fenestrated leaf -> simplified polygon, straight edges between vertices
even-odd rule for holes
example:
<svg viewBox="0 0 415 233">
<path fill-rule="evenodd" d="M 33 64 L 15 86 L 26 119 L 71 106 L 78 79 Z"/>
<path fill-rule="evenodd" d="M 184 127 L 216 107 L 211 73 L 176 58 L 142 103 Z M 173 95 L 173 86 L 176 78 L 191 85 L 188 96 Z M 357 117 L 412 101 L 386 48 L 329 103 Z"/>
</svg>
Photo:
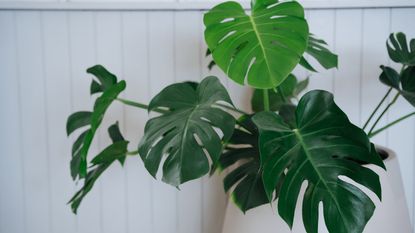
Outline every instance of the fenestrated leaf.
<svg viewBox="0 0 415 233">
<path fill-rule="evenodd" d="M 400 75 L 397 71 L 390 67 L 380 66 L 383 71 L 380 76 L 380 81 L 386 85 L 391 87 L 397 90 L 411 105 L 415 107 L 415 66 L 410 66 L 404 69 Z"/>
<path fill-rule="evenodd" d="M 390 34 L 389 39 L 386 43 L 389 56 L 394 62 L 400 63 L 406 65 L 412 66 L 415 65 L 415 39 L 411 39 L 408 47 L 408 44 L 405 33 L 399 32 L 398 33 L 394 33 Z"/>
<path fill-rule="evenodd" d="M 108 127 L 108 133 L 109 133 L 113 143 L 101 152 L 91 161 L 92 165 L 91 169 L 88 172 L 85 177 L 83 186 L 71 199 L 67 204 L 71 204 L 72 211 L 76 214 L 79 206 L 83 199 L 89 192 L 93 187 L 96 181 L 103 172 L 116 160 L 120 160 L 124 161 L 127 153 L 127 146 L 129 142 L 124 140 L 119 130 L 118 122 Z M 82 138 L 84 134 L 79 137 Z"/>
<path fill-rule="evenodd" d="M 371 170 L 363 166 L 362 163 L 373 164 L 384 167 L 382 160 L 373 147 L 364 131 L 350 123 L 347 117 L 334 102 L 332 94 L 320 90 L 308 92 L 300 101 L 296 110 L 296 127 L 292 128 L 284 122 L 282 118 L 273 112 L 262 112 L 255 115 L 253 119 L 259 130 L 259 144 L 265 189 L 270 201 L 276 184 L 281 181 L 281 177 L 285 175 L 279 195 L 278 202 L 278 213 L 292 227 L 297 199 L 303 182 L 307 181 L 307 188 L 303 198 L 303 219 L 306 230 L 310 233 L 317 233 L 318 227 L 319 203 L 323 202 L 324 218 L 329 232 L 344 233 L 361 233 L 372 215 L 375 207 L 371 199 L 359 188 L 339 178 L 339 176 L 345 176 L 366 187 L 381 198 L 381 189 L 378 175 Z"/>
<path fill-rule="evenodd" d="M 88 69 L 88 73 L 94 74 L 100 83 L 92 81 L 94 87 L 96 92 L 103 92 L 96 100 L 92 112 L 80 112 L 73 114 L 68 118 L 67 127 L 68 135 L 75 130 L 88 125 L 90 126 L 77 140 L 74 145 L 72 152 L 71 173 L 74 180 L 79 175 L 80 178 L 85 178 L 87 171 L 87 157 L 88 151 L 94 137 L 96 131 L 99 127 L 106 111 L 111 104 L 126 87 L 125 81 L 118 82 L 115 76 L 109 72 L 104 67 L 97 65 Z"/>
<path fill-rule="evenodd" d="M 163 156 L 167 156 L 163 166 L 163 181 L 174 186 L 177 186 L 187 181 L 198 178 L 209 172 L 209 164 L 208 155 L 213 163 L 216 163 L 222 150 L 222 146 L 221 137 L 213 130 L 216 128 L 220 129 L 223 134 L 222 140 L 227 141 L 231 137 L 235 124 L 235 119 L 229 114 L 221 109 L 214 106 L 217 102 L 221 101 L 232 104 L 229 96 L 226 90 L 220 83 L 216 77 L 207 77 L 199 84 L 189 83 L 189 82 L 174 84 L 167 87 L 152 99 L 149 105 L 150 111 L 156 108 L 168 108 L 170 111 L 160 116 L 150 119 L 145 126 L 145 132 L 139 146 L 139 153 L 144 163 L 146 168 L 153 177 L 155 178 Z"/>
<path fill-rule="evenodd" d="M 239 126 L 235 129 L 233 134 L 227 145 L 226 150 L 220 157 L 218 164 L 218 168 L 221 170 L 227 169 L 228 173 L 224 179 L 224 188 L 226 192 L 231 191 L 231 197 L 233 201 L 243 212 L 261 205 L 268 203 L 268 200 L 264 188 L 261 174 L 259 150 L 258 145 L 258 132 L 251 120 L 251 116 L 242 116 L 238 121 Z M 237 167 L 232 167 L 230 166 L 237 164 Z"/>
<path fill-rule="evenodd" d="M 308 44 L 306 52 L 308 54 L 312 57 L 322 66 L 326 69 L 337 68 L 338 64 L 338 56 L 330 51 L 327 47 L 326 49 L 327 44 L 324 40 L 318 39 L 312 34 L 310 34 L 309 37 Z M 308 61 L 303 57 L 300 63 L 303 67 L 311 71 L 316 72 L 316 69 L 310 65 Z"/>
<path fill-rule="evenodd" d="M 231 79 L 240 84 L 247 83 L 255 88 L 266 89 L 272 88 L 277 86 L 285 80 L 298 63 L 307 47 L 308 35 L 308 26 L 304 16 L 304 10 L 300 4 L 296 1 L 280 2 L 269 0 L 257 0 L 252 2 L 252 11 L 251 15 L 246 14 L 244 10 L 240 4 L 236 2 L 227 2 L 217 5 L 204 15 L 204 23 L 206 27 L 205 34 L 205 39 L 216 63 Z"/>
<path fill-rule="evenodd" d="M 67 121 L 66 128 L 68 137 L 72 132 L 73 132 L 79 128 L 83 127 L 90 124 L 91 120 L 91 117 L 92 113 L 88 111 L 81 111 L 73 113 L 69 116 Z"/>
</svg>

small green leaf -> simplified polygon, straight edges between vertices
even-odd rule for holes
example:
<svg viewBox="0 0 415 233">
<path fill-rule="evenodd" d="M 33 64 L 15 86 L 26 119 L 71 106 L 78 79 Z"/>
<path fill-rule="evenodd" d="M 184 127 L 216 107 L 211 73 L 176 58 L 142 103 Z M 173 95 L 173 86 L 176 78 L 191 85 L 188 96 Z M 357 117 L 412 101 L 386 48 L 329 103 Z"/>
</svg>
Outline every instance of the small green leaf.
<svg viewBox="0 0 415 233">
<path fill-rule="evenodd" d="M 397 89 L 400 89 L 400 84 L 399 86 L 400 80 L 399 74 L 397 71 L 390 67 L 381 66 L 380 68 L 384 71 L 382 73 L 380 76 L 380 81 L 386 85 Z"/>
<path fill-rule="evenodd" d="M 399 33 L 394 33 L 390 34 L 389 39 L 386 43 L 389 56 L 394 62 L 400 63 L 404 65 L 412 66 L 415 65 L 415 41 L 413 38 L 410 42 L 408 47 L 407 39 L 405 34 L 401 32 L 397 32 Z"/>
<path fill-rule="evenodd" d="M 115 75 L 109 72 L 106 68 L 101 65 L 96 65 L 92 67 L 87 69 L 87 73 L 89 73 L 93 75 L 98 79 L 99 83 L 94 80 L 92 81 L 91 86 L 91 94 L 102 92 L 107 90 L 117 83 L 117 79 Z"/>
<path fill-rule="evenodd" d="M 380 67 L 383 71 L 380 76 L 380 81 L 386 85 L 391 87 L 395 89 L 413 106 L 415 106 L 415 66 L 410 66 L 404 69 L 400 75 L 398 72 L 392 68 L 383 66 Z"/>
<path fill-rule="evenodd" d="M 339 176 L 345 176 L 366 187 L 381 198 L 381 189 L 379 177 L 376 173 L 362 165 L 362 163 L 377 165 L 384 168 L 383 163 L 364 131 L 350 123 L 347 117 L 334 102 L 332 94 L 318 90 L 309 92 L 302 97 L 295 112 L 295 127 L 289 127 L 278 114 L 271 112 L 262 112 L 255 115 L 253 119 L 259 130 L 259 144 L 261 159 L 262 175 L 266 192 L 270 201 L 276 186 L 282 182 L 278 200 L 278 211 L 280 215 L 287 223 L 291 227 L 293 223 L 296 206 L 301 187 L 304 181 L 308 181 L 303 201 L 303 219 L 306 231 L 310 233 L 317 233 L 318 227 L 319 203 L 323 202 L 324 217 L 328 232 L 351 233 L 349 232 L 361 233 L 374 212 L 375 206 L 371 199 L 359 188 L 339 178 Z"/>
<path fill-rule="evenodd" d="M 124 158 L 125 158 L 125 154 L 127 153 L 127 148 L 128 142 L 126 141 L 118 141 L 104 149 L 104 150 L 95 157 L 93 158 L 91 162 L 93 165 L 109 163 L 109 162 L 113 162 L 114 160 L 118 160 Z"/>
<path fill-rule="evenodd" d="M 248 83 L 250 86 L 261 89 L 269 89 L 277 86 L 285 80 L 298 63 L 306 49 L 308 40 L 308 26 L 304 16 L 304 10 L 300 4 L 296 1 L 280 2 L 265 0 L 257 0 L 252 2 L 252 11 L 251 15 L 246 14 L 242 6 L 236 2 L 227 2 L 217 5 L 204 15 L 204 23 L 206 27 L 205 34 L 205 38 L 212 55 L 215 62 L 231 79 L 240 84 Z"/>
<path fill-rule="evenodd" d="M 307 88 L 309 84 L 309 78 L 307 78 L 299 82 L 298 83 L 294 91 L 293 96 L 297 97 L 297 96 Z"/>
<path fill-rule="evenodd" d="M 67 122 L 66 129 L 68 137 L 71 133 L 72 133 L 79 128 L 89 125 L 91 121 L 91 117 L 92 113 L 87 111 L 79 111 L 81 112 L 76 112 L 69 116 Z"/>
<path fill-rule="evenodd" d="M 338 66 L 338 56 L 326 48 L 327 44 L 324 40 L 318 39 L 312 34 L 310 34 L 307 48 L 306 53 L 308 54 L 316 60 L 322 66 L 326 69 L 337 68 Z M 311 71 L 315 72 L 315 70 L 304 58 L 304 61 L 300 64 L 307 69 Z"/>
<path fill-rule="evenodd" d="M 226 90 L 220 83 L 216 77 L 207 77 L 200 84 L 190 83 L 189 82 L 174 84 L 167 87 L 152 99 L 149 105 L 149 110 L 157 108 L 168 108 L 170 111 L 160 116 L 152 118 L 146 123 L 144 135 L 139 146 L 139 153 L 144 163 L 146 168 L 153 177 L 155 178 L 163 156 L 167 156 L 163 166 L 163 181 L 174 186 L 178 186 L 187 181 L 201 177 L 209 172 L 209 164 L 208 155 L 213 164 L 217 161 L 222 150 L 222 144 L 221 140 L 226 141 L 231 137 L 235 124 L 235 119 L 229 114 L 221 109 L 214 106 L 217 102 L 222 101 L 232 105 L 232 103 Z M 213 128 L 219 128 L 223 135 L 222 140 Z"/>
</svg>

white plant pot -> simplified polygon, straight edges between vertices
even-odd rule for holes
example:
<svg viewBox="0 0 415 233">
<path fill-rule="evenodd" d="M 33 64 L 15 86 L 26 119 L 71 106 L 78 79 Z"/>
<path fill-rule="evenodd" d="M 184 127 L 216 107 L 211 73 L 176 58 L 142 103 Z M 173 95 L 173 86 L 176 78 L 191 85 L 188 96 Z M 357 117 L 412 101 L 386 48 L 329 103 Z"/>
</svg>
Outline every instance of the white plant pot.
<svg viewBox="0 0 415 233">
<path fill-rule="evenodd" d="M 382 202 L 371 192 L 359 185 L 370 197 L 374 201 L 376 208 L 373 216 L 368 223 L 363 233 L 411 233 L 412 231 L 401 178 L 398 160 L 394 152 L 382 147 L 380 149 L 388 153 L 388 158 L 384 161 L 388 172 L 372 165 L 367 166 L 379 174 L 382 186 Z M 288 226 L 277 214 L 274 206 L 266 205 L 250 210 L 245 215 L 230 201 L 227 207 L 223 229 L 222 233 L 281 233 L 306 233 L 302 220 L 301 213 L 302 197 L 305 190 L 306 184 L 304 184 L 300 193 L 299 200 L 297 204 L 293 228 L 290 230 Z M 323 233 L 328 232 L 325 225 L 322 213 L 322 206 L 320 203 L 319 229 L 319 233 Z"/>
</svg>

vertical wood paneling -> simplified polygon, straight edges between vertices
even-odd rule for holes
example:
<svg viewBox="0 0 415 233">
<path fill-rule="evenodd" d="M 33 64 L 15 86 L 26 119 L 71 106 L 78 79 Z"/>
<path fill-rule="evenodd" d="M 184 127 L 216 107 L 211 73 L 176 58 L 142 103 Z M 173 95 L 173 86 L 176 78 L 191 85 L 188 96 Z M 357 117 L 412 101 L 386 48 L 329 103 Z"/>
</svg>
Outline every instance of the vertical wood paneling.
<svg viewBox="0 0 415 233">
<path fill-rule="evenodd" d="M 51 228 L 50 219 L 51 215 L 50 210 L 50 203 L 49 156 L 47 148 L 49 138 L 46 129 L 46 124 L 47 118 L 46 113 L 45 86 L 44 53 L 42 43 L 42 33 L 41 16 L 40 12 L 18 12 L 16 15 L 17 44 L 19 61 L 19 72 L 21 108 L 21 125 L 22 129 L 21 141 L 21 145 L 23 156 L 23 162 L 25 185 L 25 192 L 24 194 L 26 206 L 25 213 L 26 227 L 27 231 L 36 232 L 50 232 Z"/>
<path fill-rule="evenodd" d="M 127 82 L 127 88 L 125 92 L 125 98 L 134 100 L 148 104 L 150 93 L 149 86 L 150 80 L 148 79 L 149 75 L 148 66 L 149 68 L 147 53 L 148 48 L 147 31 L 147 13 L 137 12 L 130 12 L 122 14 L 123 62 L 123 77 Z M 136 157 L 127 158 L 125 164 L 127 184 L 126 188 L 127 212 L 127 233 L 142 232 L 152 232 L 153 214 L 152 203 L 153 199 L 152 190 L 152 177 L 149 176 L 140 158 Z M 147 112 L 144 110 L 129 108 L 125 108 L 124 135 L 130 142 L 129 148 L 132 151 L 137 149 L 137 145 L 143 133 L 145 123 L 148 118 Z"/>
<path fill-rule="evenodd" d="M 200 67 L 199 58 L 201 55 L 199 49 L 199 22 L 199 12 L 174 12 L 174 19 L 175 24 L 174 31 L 174 42 L 175 80 L 176 82 L 187 81 L 200 81 Z M 200 232 L 202 228 L 202 180 L 196 180 L 184 184 L 180 187 L 181 191 L 177 193 L 177 222 L 177 233 L 187 233 Z"/>
<path fill-rule="evenodd" d="M 119 163 L 114 163 L 102 176 L 101 180 L 102 184 L 102 216 L 103 232 L 109 233 L 118 232 L 125 232 L 126 228 L 126 214 L 125 209 L 127 204 L 124 195 L 126 182 L 124 172 Z M 97 63 L 102 65 L 121 79 L 122 69 L 122 45 L 121 40 L 121 14 L 118 12 L 98 12 L 96 15 L 96 31 L 95 42 L 97 58 Z M 108 126 L 113 124 L 118 121 L 120 124 L 120 128 L 123 128 L 123 105 L 114 103 L 108 111 L 111 114 L 107 114 L 103 121 L 99 136 L 100 150 L 102 150 L 112 143 L 107 131 Z"/>
<path fill-rule="evenodd" d="M 73 188 L 73 183 L 69 173 L 69 166 L 70 158 L 67 153 L 71 148 L 66 137 L 64 129 L 67 117 L 71 112 L 71 95 L 70 82 L 69 51 L 68 42 L 67 19 L 66 14 L 62 14 L 57 12 L 45 12 L 41 14 L 43 27 L 42 34 L 43 39 L 45 76 L 46 82 L 47 127 L 49 138 L 48 148 L 49 162 L 50 195 L 51 225 L 51 232 L 59 232 L 66 233 L 76 232 L 76 218 L 63 203 L 67 202 L 72 194 Z"/>
<path fill-rule="evenodd" d="M 376 106 L 386 93 L 388 88 L 379 81 L 379 75 L 381 71 L 379 67 L 382 64 L 388 65 L 389 58 L 386 50 L 385 41 L 389 34 L 389 21 L 390 15 L 388 9 L 373 9 L 369 10 L 364 10 L 363 15 L 362 35 L 361 66 L 361 88 L 360 111 L 361 119 L 360 124 L 362 127 Z M 383 133 L 376 136 L 373 140 L 376 143 L 380 145 L 386 145 L 387 141 L 387 133 Z M 381 125 L 387 124 L 387 119 L 386 117 L 378 124 Z M 376 119 L 375 117 L 366 129 L 369 129 Z M 374 25 L 383 25 L 383 27 L 374 27 Z M 386 104 L 383 105 L 382 108 L 384 108 Z"/>
<path fill-rule="evenodd" d="M 149 77 L 151 89 L 150 95 L 153 96 L 160 91 L 166 86 L 174 82 L 174 75 L 175 71 L 174 62 L 174 17 L 173 12 L 149 12 L 148 30 L 149 52 L 148 50 L 149 62 Z M 154 233 L 177 233 L 177 221 L 178 217 L 177 204 L 177 190 L 173 187 L 165 184 L 160 181 L 161 179 L 159 175 L 159 179 L 153 181 L 153 221 Z"/>
<path fill-rule="evenodd" d="M 224 175 L 217 172 L 213 176 L 209 177 L 203 177 L 202 196 L 202 214 L 203 218 L 202 227 L 202 233 L 210 233 L 221 232 L 222 228 L 225 210 L 227 204 L 228 196 L 224 192 L 222 180 L 223 176 Z M 199 19 L 199 31 L 200 35 L 199 38 L 200 52 L 202 56 L 199 59 L 201 67 L 202 78 L 212 75 L 217 76 L 220 80 L 223 85 L 227 87 L 228 79 L 224 75 L 216 66 L 210 71 L 207 69 L 208 65 L 211 60 L 211 57 L 205 57 L 207 46 L 204 40 L 203 33 L 204 29 L 203 22 L 203 18 L 204 12 L 200 12 Z"/>
<path fill-rule="evenodd" d="M 361 93 L 360 84 L 361 62 L 361 55 L 362 17 L 362 10 L 337 10 L 336 15 L 336 30 L 335 41 L 336 51 L 339 56 L 339 70 L 335 72 L 334 85 L 334 91 L 336 103 L 347 113 L 352 123 L 359 124 L 360 120 L 360 116 L 359 112 L 360 108 L 360 97 Z"/>
<path fill-rule="evenodd" d="M 1 187 L 0 198 L 0 232 L 25 232 L 25 201 L 24 194 L 25 187 L 24 183 L 22 154 L 21 143 L 21 123 L 20 116 L 21 106 L 19 85 L 17 48 L 16 41 L 15 12 L 0 12 L 0 51 L 0 78 L 3 84 L 0 87 L 0 105 L 4 110 L 0 116 L 0 130 L 1 134 L 0 147 L 0 183 Z"/>
<path fill-rule="evenodd" d="M 410 213 L 413 223 L 414 209 L 414 166 L 415 158 L 414 160 L 415 150 L 414 146 L 415 130 L 415 120 L 412 118 L 392 128 L 389 133 L 388 146 L 397 152 L 401 168 L 401 172 Z M 392 9 L 391 16 L 391 32 L 404 32 L 408 38 L 415 38 L 415 28 L 411 26 L 408 22 L 414 22 L 415 18 L 414 10 L 410 9 Z M 389 115 L 389 120 L 391 121 L 414 110 L 401 96 L 392 110 Z M 398 70 L 401 66 L 394 65 Z"/>
<path fill-rule="evenodd" d="M 95 232 L 194 233 L 219 233 L 221 229 L 227 198 L 223 192 L 221 176 L 205 177 L 200 181 L 194 181 L 184 184 L 179 191 L 149 176 L 139 157 L 128 157 L 125 167 L 115 164 L 103 176 L 82 204 L 77 216 L 72 215 L 65 203 L 76 190 L 69 176 L 70 142 L 76 137 L 65 138 L 64 125 L 69 112 L 91 109 L 94 97 L 90 97 L 88 91 L 92 76 L 85 73 L 86 68 L 100 62 L 121 79 L 127 80 L 127 89 L 123 97 L 145 103 L 163 88 L 176 81 L 192 80 L 197 81 L 208 75 L 217 75 L 229 91 L 236 105 L 247 110 L 250 94 L 249 90 L 227 79 L 220 69 L 206 70 L 209 59 L 204 57 L 206 47 L 203 37 L 202 11 L 120 12 L 37 12 L 16 12 L 0 11 L 0 77 L 3 84 L 0 88 L 0 104 L 5 110 L 0 117 L 0 159 L 0 184 L 3 188 L 0 194 L 0 232 L 21 233 L 68 232 L 91 233 Z M 414 21 L 414 9 L 398 9 L 332 10 L 307 10 L 311 32 L 324 39 L 339 55 L 339 70 L 326 71 L 317 65 L 320 72 L 312 75 L 309 89 L 323 89 L 335 92 L 336 102 L 347 112 L 354 123 L 361 125 L 387 89 L 378 82 L 379 65 L 389 63 L 384 43 L 390 30 L 394 31 L 403 30 L 410 37 L 415 37 L 415 32 L 408 22 Z M 386 144 L 397 152 L 399 157 L 410 211 L 413 216 L 414 194 L 414 156 L 415 120 L 412 119 L 373 139 L 377 143 Z M 91 157 L 110 142 L 106 130 L 108 126 L 118 120 L 126 138 L 130 141 L 130 151 L 135 150 L 141 137 L 145 122 L 148 118 L 146 111 L 114 104 L 105 118 L 103 127 L 90 152 Z M 414 109 L 402 98 L 380 126 Z M 300 78 L 309 73 L 302 70 L 296 70 Z"/>
<path fill-rule="evenodd" d="M 68 16 L 69 20 L 67 25 L 69 33 L 69 51 L 72 81 L 72 111 L 89 110 L 92 108 L 92 100 L 89 94 L 88 88 L 91 81 L 91 76 L 85 73 L 86 69 L 96 63 L 95 36 L 95 32 L 94 15 L 90 12 L 70 12 Z M 99 180 L 93 189 L 84 200 L 78 212 L 77 219 L 77 227 L 79 232 L 86 232 L 97 233 L 102 232 L 102 222 L 101 215 L 102 211 L 101 207 L 100 182 Z M 98 152 L 96 143 L 94 143 L 90 149 L 90 153 L 93 154 Z M 80 188 L 79 184 L 76 188 Z"/>
<path fill-rule="evenodd" d="M 316 37 L 324 39 L 327 43 L 330 49 L 334 52 L 335 46 L 335 32 L 336 16 L 335 11 L 331 10 L 314 10 L 309 12 L 308 17 L 309 27 L 311 32 L 316 35 Z M 330 70 L 326 70 L 319 65 L 314 59 L 310 59 L 310 63 L 317 69 L 318 69 L 318 73 L 312 73 L 310 77 L 310 82 L 308 90 L 321 89 L 329 91 L 333 91 L 333 77 L 335 69 Z"/>
</svg>

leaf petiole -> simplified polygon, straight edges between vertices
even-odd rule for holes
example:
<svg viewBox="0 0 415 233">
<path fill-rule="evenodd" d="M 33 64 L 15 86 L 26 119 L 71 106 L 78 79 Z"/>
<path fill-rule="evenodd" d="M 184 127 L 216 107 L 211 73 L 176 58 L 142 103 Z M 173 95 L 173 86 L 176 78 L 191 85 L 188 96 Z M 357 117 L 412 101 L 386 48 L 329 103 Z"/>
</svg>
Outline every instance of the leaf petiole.
<svg viewBox="0 0 415 233">
<path fill-rule="evenodd" d="M 376 130 L 368 135 L 370 137 L 372 137 L 387 129 L 392 126 L 414 115 L 415 115 L 415 112 L 411 112 L 413 113 L 410 113 L 392 122 L 377 130 Z"/>
</svg>

